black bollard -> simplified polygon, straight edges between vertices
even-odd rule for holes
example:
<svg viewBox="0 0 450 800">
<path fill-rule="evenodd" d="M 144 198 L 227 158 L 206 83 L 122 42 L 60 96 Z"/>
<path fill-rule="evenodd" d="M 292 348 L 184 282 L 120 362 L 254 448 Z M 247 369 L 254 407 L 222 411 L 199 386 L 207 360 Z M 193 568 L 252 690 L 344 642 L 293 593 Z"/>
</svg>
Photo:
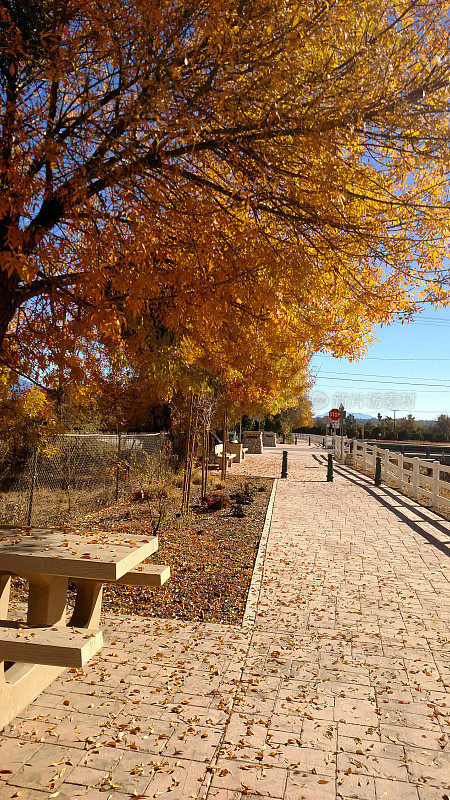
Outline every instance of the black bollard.
<svg viewBox="0 0 450 800">
<path fill-rule="evenodd" d="M 284 450 L 282 454 L 282 461 L 281 478 L 287 478 L 287 461 L 288 451 Z"/>
<path fill-rule="evenodd" d="M 333 480 L 333 454 L 329 452 L 328 457 L 327 480 L 327 482 L 332 482 Z"/>
<path fill-rule="evenodd" d="M 375 475 L 374 482 L 375 486 L 381 486 L 381 456 L 377 456 L 376 459 Z"/>
<path fill-rule="evenodd" d="M 308 443 L 309 447 L 311 444 L 311 439 L 309 436 Z"/>
</svg>

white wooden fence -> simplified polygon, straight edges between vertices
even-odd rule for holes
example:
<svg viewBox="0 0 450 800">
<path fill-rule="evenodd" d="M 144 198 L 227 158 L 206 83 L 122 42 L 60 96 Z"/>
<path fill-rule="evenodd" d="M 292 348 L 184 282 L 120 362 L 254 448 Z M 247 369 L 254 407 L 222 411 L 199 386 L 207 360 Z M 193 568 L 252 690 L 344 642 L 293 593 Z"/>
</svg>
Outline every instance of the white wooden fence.
<svg viewBox="0 0 450 800">
<path fill-rule="evenodd" d="M 326 435 L 308 434 L 302 433 L 298 434 L 298 438 L 307 442 L 310 440 L 312 444 L 316 444 L 321 446 L 330 447 L 332 446 L 333 437 L 330 435 Z"/>
<path fill-rule="evenodd" d="M 350 453 L 348 445 L 345 449 L 345 462 L 374 476 L 377 456 L 381 457 L 381 476 L 382 482 L 402 491 L 406 488 L 410 490 L 414 499 L 419 500 L 422 496 L 431 501 L 431 506 L 437 508 L 441 506 L 450 507 L 450 466 L 441 465 L 439 461 L 409 456 L 355 440 Z M 341 454 L 341 442 L 337 436 L 334 450 L 335 456 L 339 461 Z"/>
</svg>

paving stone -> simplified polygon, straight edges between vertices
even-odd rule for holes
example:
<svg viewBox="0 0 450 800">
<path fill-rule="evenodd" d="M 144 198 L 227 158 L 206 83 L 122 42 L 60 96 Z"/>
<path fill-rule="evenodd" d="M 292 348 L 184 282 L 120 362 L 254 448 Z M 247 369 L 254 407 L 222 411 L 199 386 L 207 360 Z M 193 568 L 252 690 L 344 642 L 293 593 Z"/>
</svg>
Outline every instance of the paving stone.
<svg viewBox="0 0 450 800">
<path fill-rule="evenodd" d="M 17 786 L 5 785 L 0 787 L 0 800 L 48 800 L 49 796 L 48 791 L 43 791 L 27 788 L 18 788 Z M 58 792 L 58 799 L 63 800 L 72 800 L 72 793 L 64 791 L 60 789 Z"/>
<path fill-rule="evenodd" d="M 303 444 L 289 448 L 289 478 L 278 483 L 254 625 L 241 627 L 110 615 L 106 618 L 105 647 L 83 671 L 67 671 L 4 731 L 0 753 L 12 772 L 0 775 L 0 799 L 41 800 L 58 791 L 58 800 L 102 800 L 110 795 L 119 800 L 136 794 L 182 800 L 207 796 L 219 800 L 255 800 L 260 796 L 282 800 L 447 800 L 449 738 L 444 729 L 450 679 L 447 650 L 449 606 L 445 556 L 420 535 L 449 525 L 392 490 L 373 489 L 372 482 L 354 471 L 338 468 L 334 483 L 326 483 L 326 455 Z M 235 474 L 280 475 L 282 448 L 278 447 L 232 467 Z"/>
<path fill-rule="evenodd" d="M 377 800 L 418 800 L 419 796 L 417 787 L 410 783 L 397 780 L 388 780 L 376 777 L 375 780 L 375 784 Z"/>
<path fill-rule="evenodd" d="M 335 780 L 328 775 L 313 774 L 304 772 L 300 772 L 296 773 L 290 772 L 287 780 L 286 789 L 284 800 L 300 800 L 300 798 L 304 798 L 308 800 L 335 800 L 336 795 L 335 790 Z"/>
<path fill-rule="evenodd" d="M 12 769 L 12 774 L 7 777 L 7 783 L 19 787 L 50 792 L 55 791 L 67 776 L 73 772 L 81 757 L 81 751 L 44 743 L 29 759 L 16 769 Z"/>
<path fill-rule="evenodd" d="M 287 770 L 275 767 L 263 767 L 258 764 L 244 764 L 232 759 L 218 759 L 211 783 L 211 787 L 223 788 L 248 792 L 272 798 L 283 798 L 286 784 Z"/>
<path fill-rule="evenodd" d="M 374 778 L 370 776 L 361 774 L 348 774 L 339 772 L 337 775 L 337 796 L 340 798 L 354 798 L 358 800 L 377 800 L 376 796 L 375 783 Z"/>
</svg>

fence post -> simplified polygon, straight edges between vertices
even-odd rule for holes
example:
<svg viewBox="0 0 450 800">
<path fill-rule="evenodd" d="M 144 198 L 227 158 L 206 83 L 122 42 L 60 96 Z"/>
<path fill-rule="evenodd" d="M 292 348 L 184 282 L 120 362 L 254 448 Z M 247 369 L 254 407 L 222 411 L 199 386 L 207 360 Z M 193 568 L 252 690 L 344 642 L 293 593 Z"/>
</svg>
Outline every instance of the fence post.
<svg viewBox="0 0 450 800">
<path fill-rule="evenodd" d="M 366 468 L 367 454 L 367 445 L 364 441 L 362 444 L 362 468 L 363 472 Z"/>
<path fill-rule="evenodd" d="M 121 431 L 118 434 L 118 446 L 117 459 L 116 474 L 115 497 L 115 501 L 118 502 L 119 486 L 119 476 L 120 464 L 121 442 Z"/>
<path fill-rule="evenodd" d="M 398 489 L 402 491 L 403 485 L 403 456 L 400 451 L 398 454 L 397 477 L 397 481 Z"/>
<path fill-rule="evenodd" d="M 378 450 L 377 446 L 373 446 L 372 459 L 372 469 L 375 476 L 376 466 L 377 462 Z"/>
<path fill-rule="evenodd" d="M 35 487 L 36 481 L 37 463 L 38 459 L 38 448 L 36 448 L 32 457 L 30 490 L 29 499 L 27 517 L 27 526 L 31 526 L 32 513 L 34 494 Z"/>
<path fill-rule="evenodd" d="M 413 464 L 413 469 L 412 482 L 413 496 L 416 501 L 418 497 L 419 479 L 419 463 L 420 459 L 417 457 L 412 458 Z"/>
<path fill-rule="evenodd" d="M 436 460 L 432 462 L 432 506 L 438 509 L 439 503 L 439 499 L 440 495 L 439 488 L 440 462 Z"/>
<path fill-rule="evenodd" d="M 165 445 L 165 434 L 162 430 L 159 435 L 160 440 L 159 447 L 159 476 L 160 480 L 162 478 L 163 466 L 163 453 Z"/>
<path fill-rule="evenodd" d="M 387 448 L 386 450 L 383 450 L 385 462 L 384 460 L 384 481 L 386 485 L 388 485 L 389 477 L 390 452 Z"/>
</svg>

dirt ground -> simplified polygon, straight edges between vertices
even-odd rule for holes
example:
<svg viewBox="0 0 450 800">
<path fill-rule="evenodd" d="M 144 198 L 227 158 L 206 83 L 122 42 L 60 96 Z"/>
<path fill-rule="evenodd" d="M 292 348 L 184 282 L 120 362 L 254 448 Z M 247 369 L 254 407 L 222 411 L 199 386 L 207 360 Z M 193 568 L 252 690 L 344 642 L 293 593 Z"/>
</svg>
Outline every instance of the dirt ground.
<svg viewBox="0 0 450 800">
<path fill-rule="evenodd" d="M 273 482 L 269 479 L 229 476 L 223 485 L 217 478 L 212 478 L 210 489 L 229 496 L 249 485 L 254 499 L 236 512 L 236 503 L 231 498 L 229 506 L 217 511 L 204 512 L 198 506 L 200 499 L 198 486 L 192 486 L 191 502 L 192 508 L 188 514 L 180 514 L 180 489 L 167 500 L 167 515 L 158 529 L 159 549 L 149 561 L 170 565 L 171 578 L 162 589 L 106 585 L 104 589 L 103 610 L 134 614 L 145 617 L 166 617 L 187 620 L 201 620 L 232 624 L 241 622 Z M 93 529 L 130 533 L 148 534 L 152 532 L 152 520 L 155 516 L 155 503 L 129 499 L 89 515 L 76 523 L 76 530 Z M 25 584 L 16 578 L 11 599 L 25 600 Z"/>
</svg>

